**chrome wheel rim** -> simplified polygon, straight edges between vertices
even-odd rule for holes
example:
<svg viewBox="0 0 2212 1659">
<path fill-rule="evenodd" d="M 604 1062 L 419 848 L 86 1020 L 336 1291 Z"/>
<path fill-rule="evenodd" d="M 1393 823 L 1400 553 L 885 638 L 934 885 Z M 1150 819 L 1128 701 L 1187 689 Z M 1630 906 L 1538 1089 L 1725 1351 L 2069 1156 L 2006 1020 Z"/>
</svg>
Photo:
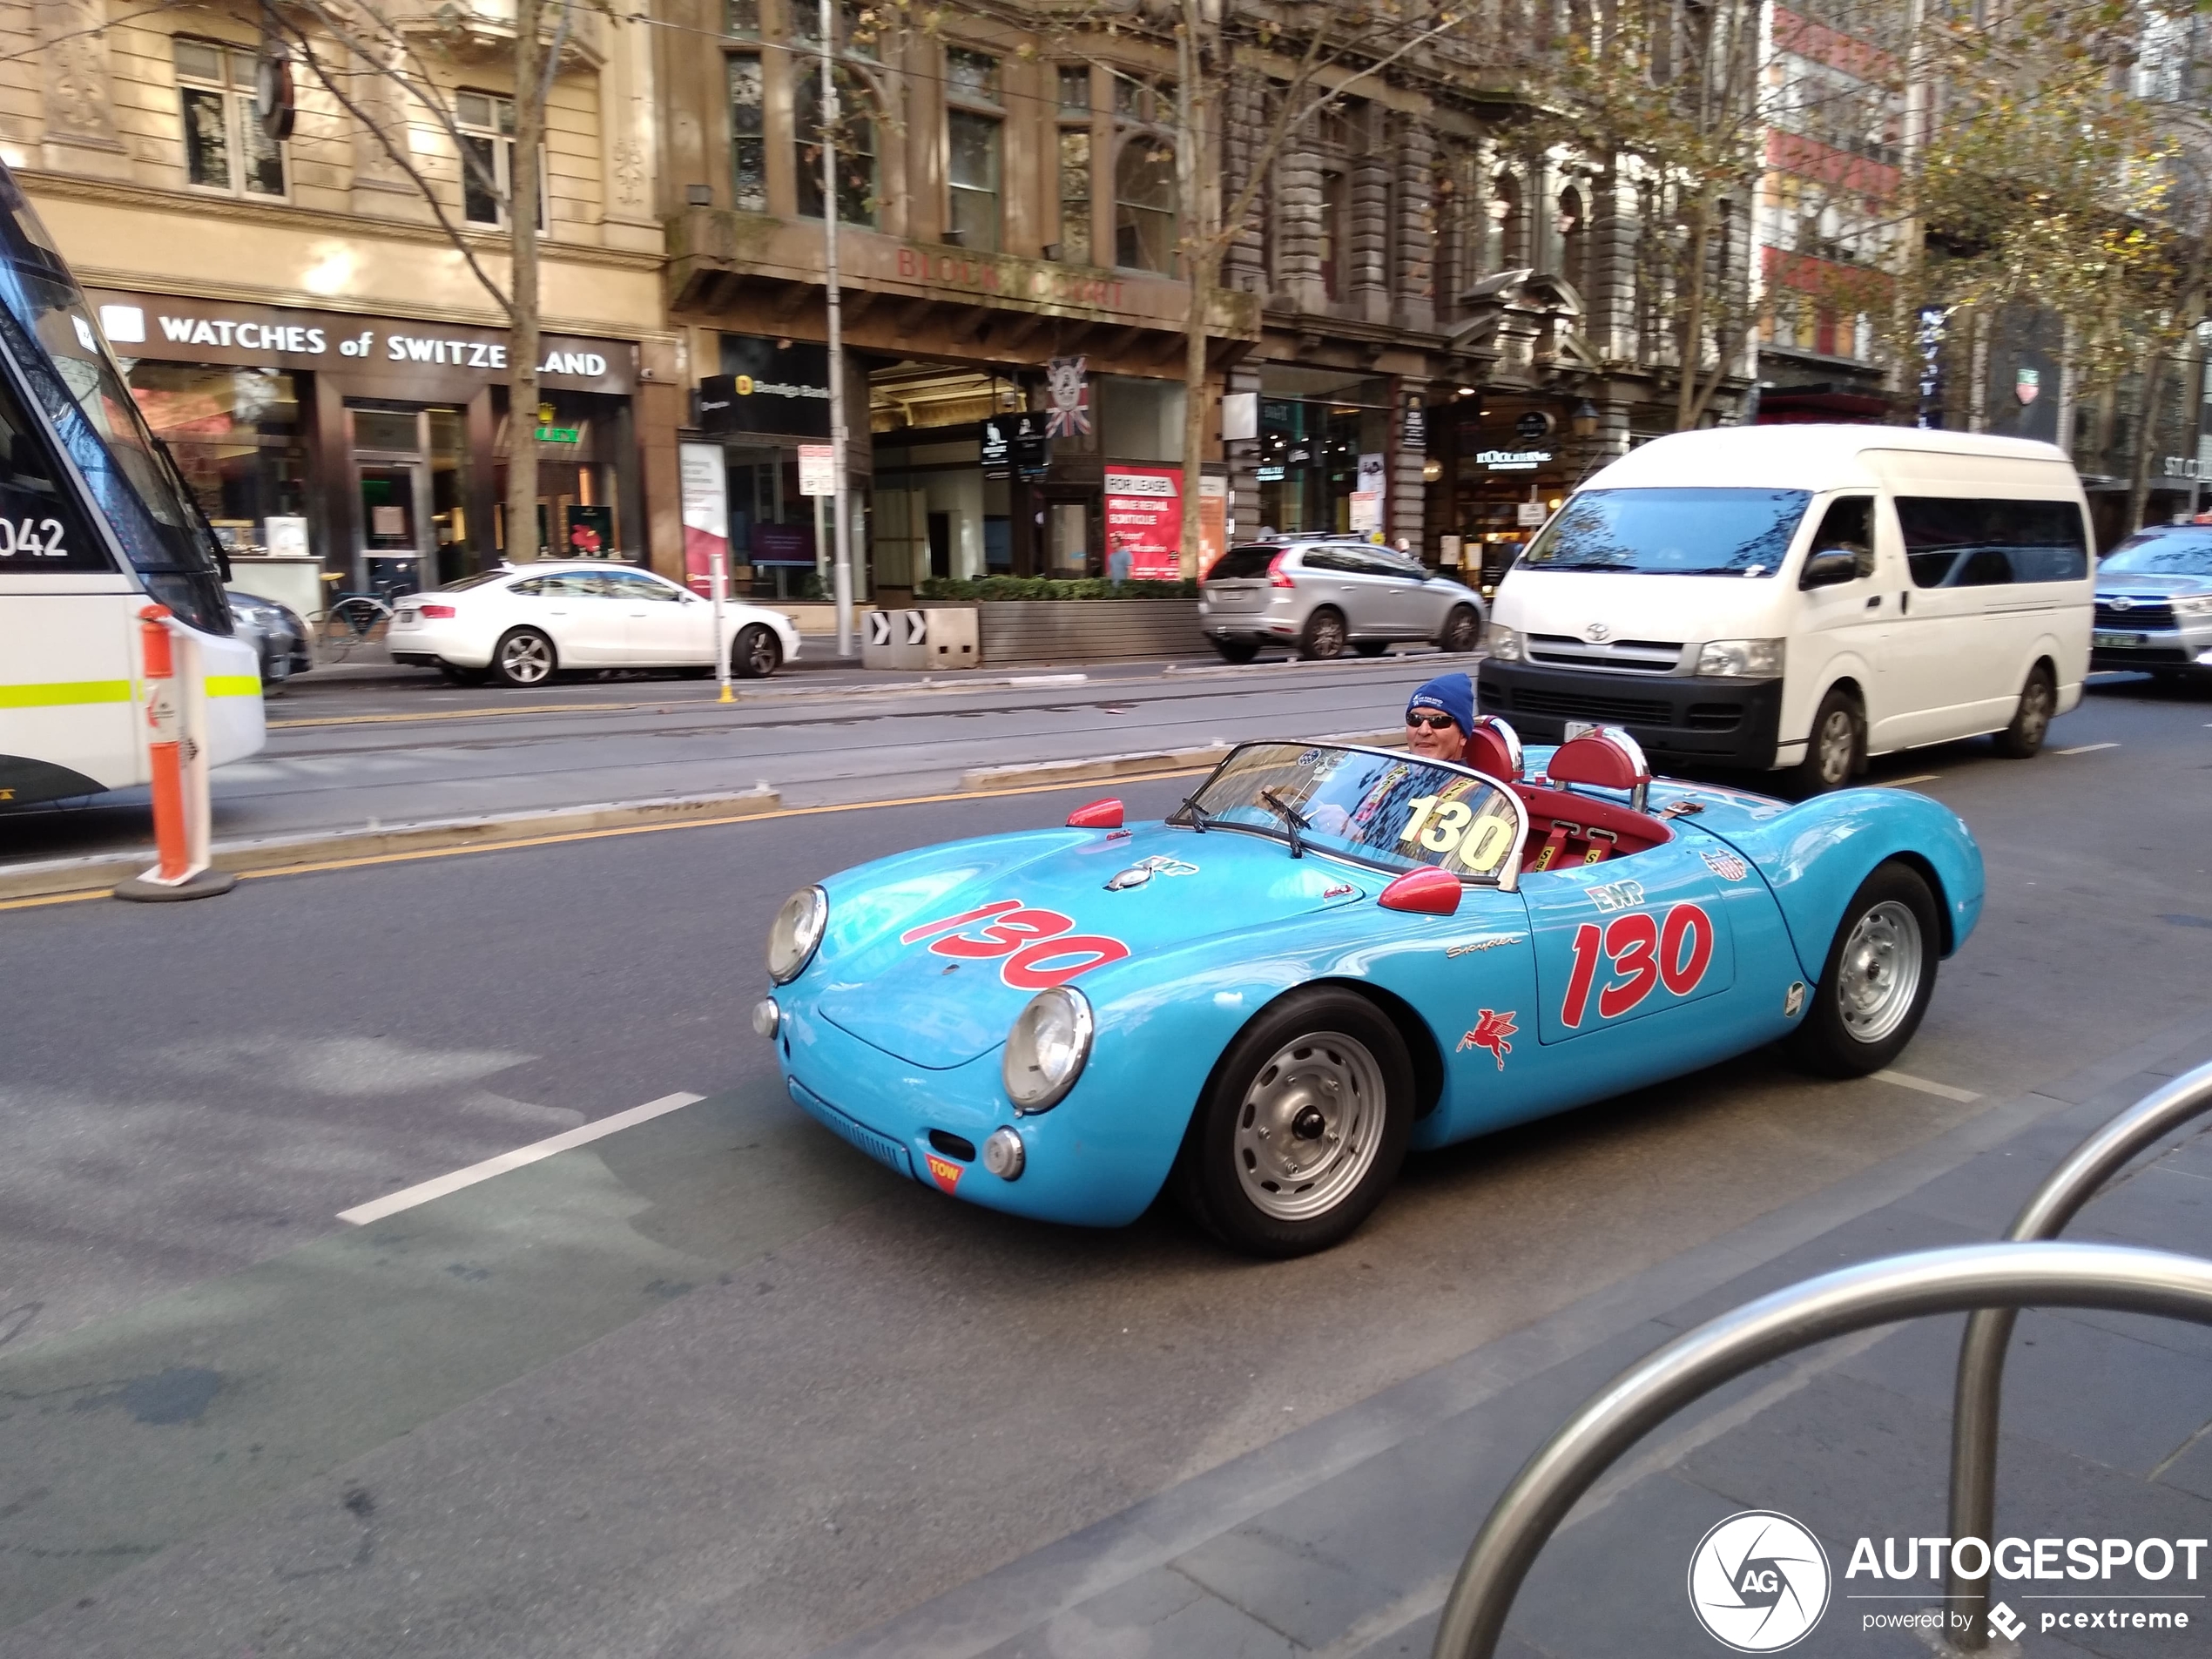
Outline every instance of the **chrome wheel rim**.
<svg viewBox="0 0 2212 1659">
<path fill-rule="evenodd" d="M 775 648 L 765 633 L 755 633 L 747 643 L 746 660 L 755 677 L 764 677 L 772 672 L 776 664 Z"/>
<path fill-rule="evenodd" d="M 1852 1038 L 1862 1043 L 1878 1043 L 1894 1033 L 1913 1005 L 1921 979 L 1923 948 L 1921 927 L 1912 908 L 1898 900 L 1878 903 L 1859 917 L 1846 941 L 1838 965 L 1838 1000 L 1842 1021 Z"/>
<path fill-rule="evenodd" d="M 1386 1116 L 1386 1088 L 1379 1065 L 1366 1045 L 1338 1031 L 1303 1035 L 1282 1048 L 1258 1070 L 1239 1108 L 1232 1150 L 1244 1196 L 1263 1214 L 1276 1221 L 1299 1222 L 1323 1216 L 1344 1200 L 1361 1182 L 1376 1160 Z"/>
<path fill-rule="evenodd" d="M 2032 682 L 2023 696 L 2020 711 L 2020 731 L 2021 738 L 2031 745 L 2040 745 L 2049 723 L 2054 698 L 2049 685 L 2039 678 Z"/>
<path fill-rule="evenodd" d="M 1342 651 L 1345 637 L 1341 624 L 1330 616 L 1316 619 L 1313 626 L 1312 646 L 1315 656 L 1332 658 Z"/>
<path fill-rule="evenodd" d="M 1853 759 L 1856 735 L 1849 710 L 1838 708 L 1832 710 L 1823 725 L 1818 737 L 1817 752 L 1820 778 L 1825 784 L 1840 784 L 1849 776 Z"/>
<path fill-rule="evenodd" d="M 1466 651 L 1473 649 L 1477 637 L 1477 626 L 1474 617 L 1462 615 L 1453 624 L 1447 643 L 1447 649 L 1455 651 Z"/>
<path fill-rule="evenodd" d="M 550 646 L 544 640 L 533 635 L 511 638 L 502 646 L 501 666 L 508 677 L 520 683 L 535 684 L 546 678 L 551 671 Z"/>
</svg>

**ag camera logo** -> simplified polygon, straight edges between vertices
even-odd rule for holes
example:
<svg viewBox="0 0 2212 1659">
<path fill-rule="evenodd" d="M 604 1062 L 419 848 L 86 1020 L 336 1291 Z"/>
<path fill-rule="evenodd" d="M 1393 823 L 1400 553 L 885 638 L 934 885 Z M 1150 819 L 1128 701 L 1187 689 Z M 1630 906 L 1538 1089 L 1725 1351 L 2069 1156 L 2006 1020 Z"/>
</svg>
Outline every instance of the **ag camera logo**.
<svg viewBox="0 0 2212 1659">
<path fill-rule="evenodd" d="M 1818 1540 L 1797 1521 L 1774 1511 L 1746 1511 L 1726 1518 L 1706 1533 L 1692 1554 L 1688 1581 L 1689 1602 L 1698 1621 L 1716 1641 L 1741 1653 L 1778 1652 L 1798 1642 L 1816 1627 L 1830 1599 L 1831 1569 Z"/>
</svg>

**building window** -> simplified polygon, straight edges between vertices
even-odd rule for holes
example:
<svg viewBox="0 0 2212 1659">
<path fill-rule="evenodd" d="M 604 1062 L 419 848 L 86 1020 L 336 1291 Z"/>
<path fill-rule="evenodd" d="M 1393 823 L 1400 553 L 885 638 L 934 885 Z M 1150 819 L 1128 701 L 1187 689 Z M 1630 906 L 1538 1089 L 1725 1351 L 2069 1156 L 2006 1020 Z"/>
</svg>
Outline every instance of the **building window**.
<svg viewBox="0 0 2212 1659">
<path fill-rule="evenodd" d="M 999 106 L 1001 99 L 999 61 L 990 55 L 955 47 L 948 49 L 946 57 L 948 95 L 967 102 Z"/>
<path fill-rule="evenodd" d="M 763 64 L 759 54 L 733 54 L 727 59 L 733 167 L 733 206 L 739 210 L 763 213 L 768 210 L 765 170 Z"/>
<path fill-rule="evenodd" d="M 515 113 L 512 99 L 498 95 L 461 91 L 455 97 L 455 111 L 462 148 L 462 193 L 465 220 L 475 225 L 503 226 L 509 223 L 508 204 L 511 196 L 515 150 Z M 545 228 L 546 171 L 542 152 L 539 167 L 538 227 Z"/>
<path fill-rule="evenodd" d="M 1060 258 L 1066 262 L 1088 265 L 1092 262 L 1093 162 L 1092 135 L 1089 127 L 1069 126 L 1060 129 Z"/>
<path fill-rule="evenodd" d="M 869 226 L 876 225 L 878 202 L 875 129 L 863 87 L 852 72 L 836 71 L 840 118 L 834 137 L 837 146 L 836 165 L 840 221 Z M 798 211 L 803 217 L 818 218 L 823 216 L 821 79 L 819 57 L 795 76 L 792 91 L 794 146 Z"/>
<path fill-rule="evenodd" d="M 725 32 L 729 36 L 749 39 L 759 39 L 761 32 L 759 0 L 725 0 Z"/>
<path fill-rule="evenodd" d="M 1343 172 L 1329 172 L 1322 174 L 1318 246 L 1325 294 L 1330 301 L 1342 299 L 1345 286 L 1345 261 L 1347 250 L 1348 179 Z"/>
<path fill-rule="evenodd" d="M 1058 71 L 1058 105 L 1062 112 L 1080 112 L 1087 116 L 1091 109 L 1091 76 L 1088 65 L 1062 65 Z"/>
<path fill-rule="evenodd" d="M 264 135 L 254 111 L 256 54 L 250 50 L 180 38 L 173 41 L 175 67 L 179 83 L 188 181 L 194 186 L 274 197 L 286 194 L 283 147 Z"/>
<path fill-rule="evenodd" d="M 1177 268 L 1177 210 L 1175 151 L 1157 138 L 1138 137 L 1124 143 L 1116 162 L 1116 263 L 1123 267 L 1171 274 Z"/>
</svg>

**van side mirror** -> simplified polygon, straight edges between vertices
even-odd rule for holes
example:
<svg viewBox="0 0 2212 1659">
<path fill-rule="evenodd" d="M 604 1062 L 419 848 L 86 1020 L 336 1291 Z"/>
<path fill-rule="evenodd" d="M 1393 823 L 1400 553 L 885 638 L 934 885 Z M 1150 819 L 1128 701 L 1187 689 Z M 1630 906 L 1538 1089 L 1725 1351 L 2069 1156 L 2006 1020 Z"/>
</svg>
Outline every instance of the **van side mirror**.
<svg viewBox="0 0 2212 1659">
<path fill-rule="evenodd" d="M 1857 579 L 1860 574 L 1858 556 L 1852 550 L 1838 548 L 1817 551 L 1808 556 L 1801 571 L 1798 585 L 1801 590 L 1810 590 L 1847 583 Z"/>
</svg>

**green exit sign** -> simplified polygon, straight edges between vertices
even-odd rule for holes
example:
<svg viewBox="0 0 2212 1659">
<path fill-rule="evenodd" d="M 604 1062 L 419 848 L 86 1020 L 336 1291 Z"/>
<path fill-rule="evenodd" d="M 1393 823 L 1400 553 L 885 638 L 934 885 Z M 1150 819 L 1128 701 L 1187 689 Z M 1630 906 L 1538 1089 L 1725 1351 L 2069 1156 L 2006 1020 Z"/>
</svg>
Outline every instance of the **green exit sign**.
<svg viewBox="0 0 2212 1659">
<path fill-rule="evenodd" d="M 539 426 L 536 430 L 536 436 L 540 442 L 567 444 L 572 445 L 580 442 L 580 428 L 547 426 Z"/>
</svg>

